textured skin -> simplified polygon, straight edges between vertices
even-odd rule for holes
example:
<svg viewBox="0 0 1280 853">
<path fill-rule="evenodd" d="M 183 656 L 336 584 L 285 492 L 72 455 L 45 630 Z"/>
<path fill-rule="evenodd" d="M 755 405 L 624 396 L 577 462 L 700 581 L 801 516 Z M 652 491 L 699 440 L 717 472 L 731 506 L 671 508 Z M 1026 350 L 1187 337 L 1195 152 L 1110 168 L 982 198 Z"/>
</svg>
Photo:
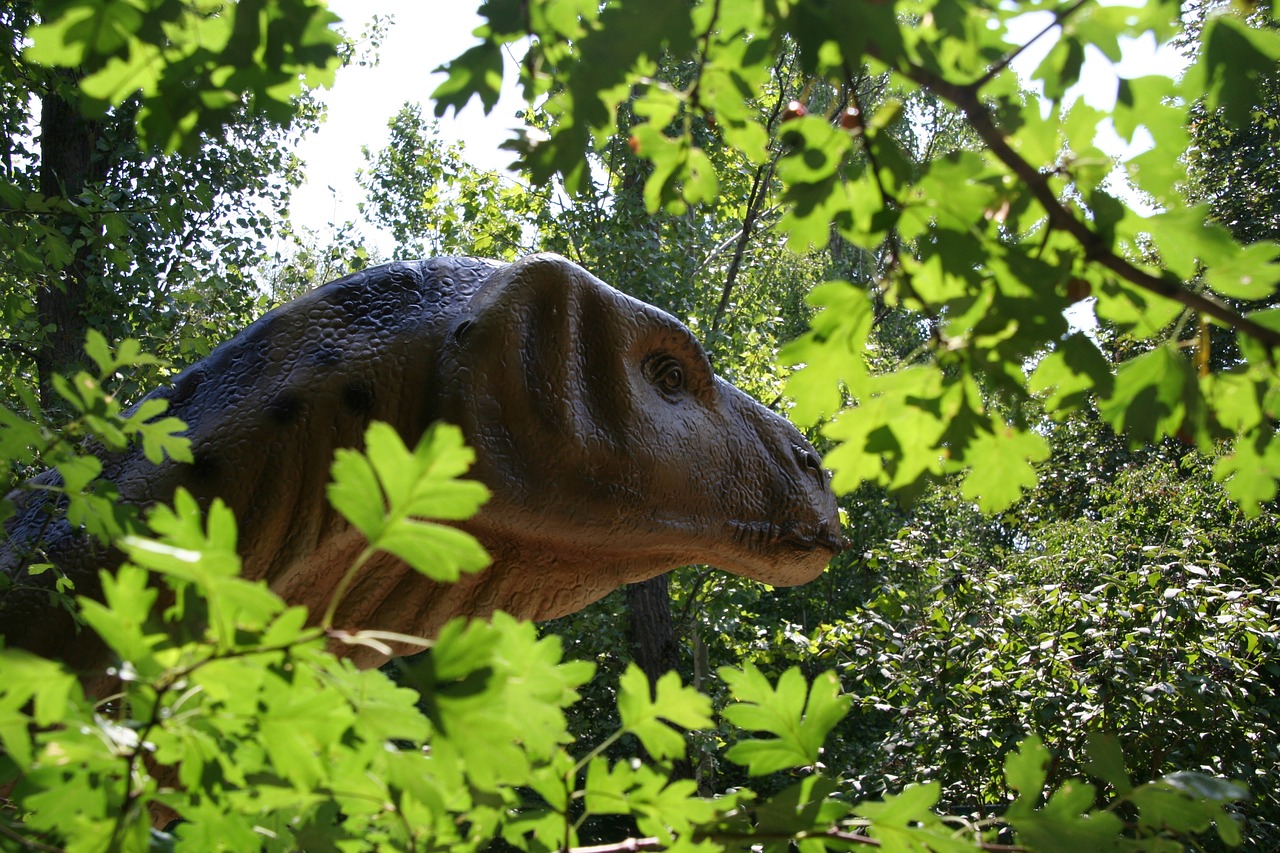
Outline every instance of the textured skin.
<svg viewBox="0 0 1280 853">
<path fill-rule="evenodd" d="M 169 399 L 170 413 L 187 422 L 195 461 L 151 466 L 138 451 L 107 459 L 103 475 L 115 481 L 124 500 L 142 504 L 166 500 L 182 485 L 206 503 L 218 495 L 236 512 L 246 576 L 264 578 L 286 599 L 322 612 L 334 587 L 364 542 L 328 505 L 324 491 L 335 448 L 357 446 L 370 419 L 388 421 L 411 443 L 438 418 L 459 424 L 478 455 L 472 475 L 492 488 L 493 499 L 464 525 L 492 553 L 494 565 L 453 585 L 435 585 L 386 554 L 367 564 L 337 613 L 338 628 L 374 628 L 430 636 L 452 616 L 506 610 L 524 618 L 546 619 L 572 612 L 616 588 L 680 565 L 701 562 L 777 585 L 800 584 L 818 575 L 841 545 L 835 503 L 813 449 L 789 423 L 713 374 L 701 346 L 679 321 L 614 289 L 557 255 L 537 255 L 509 265 L 472 258 L 386 264 L 328 284 L 258 320 L 154 395 Z M 119 555 L 99 554 L 63 520 L 48 522 L 46 493 L 21 490 L 10 495 L 19 508 L 0 547 L 0 569 L 14 574 L 37 539 L 83 594 L 98 595 L 97 569 L 117 563 Z M 0 631 L 6 643 L 60 657 L 89 672 L 107 665 L 103 651 L 37 592 L 12 592 L 0 605 Z M 363 647 L 343 647 L 363 666 L 386 660 Z"/>
</svg>

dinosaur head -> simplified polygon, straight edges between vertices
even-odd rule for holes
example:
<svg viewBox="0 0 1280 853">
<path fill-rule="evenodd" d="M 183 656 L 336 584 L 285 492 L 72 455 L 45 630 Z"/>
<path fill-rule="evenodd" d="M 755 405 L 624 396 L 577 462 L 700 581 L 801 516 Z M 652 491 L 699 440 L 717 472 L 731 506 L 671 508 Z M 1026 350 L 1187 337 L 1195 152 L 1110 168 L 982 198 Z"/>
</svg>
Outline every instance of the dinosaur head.
<svg viewBox="0 0 1280 853">
<path fill-rule="evenodd" d="M 588 571 L 593 576 L 566 581 L 589 600 L 621 583 L 641 580 L 681 564 L 704 563 L 774 585 L 795 585 L 817 577 L 841 545 L 836 504 L 816 451 L 790 423 L 715 375 L 700 343 L 684 325 L 664 312 L 629 297 L 557 255 L 536 255 L 496 270 L 454 320 L 442 344 L 440 371 L 445 419 L 461 424 L 478 457 L 474 475 L 491 487 L 494 497 L 469 526 L 485 545 L 498 550 L 513 542 L 530 583 L 538 583 L 536 565 L 558 572 Z M 551 608 L 559 610 L 586 602 L 574 601 Z"/>
</svg>

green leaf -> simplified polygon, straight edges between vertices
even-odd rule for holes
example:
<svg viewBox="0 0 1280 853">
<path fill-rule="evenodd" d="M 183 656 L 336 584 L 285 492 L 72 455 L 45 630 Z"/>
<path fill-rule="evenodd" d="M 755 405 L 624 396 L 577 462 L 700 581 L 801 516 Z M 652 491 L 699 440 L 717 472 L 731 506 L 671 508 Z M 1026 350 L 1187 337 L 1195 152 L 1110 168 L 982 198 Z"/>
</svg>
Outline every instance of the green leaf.
<svg viewBox="0 0 1280 853">
<path fill-rule="evenodd" d="M 35 63 L 47 65 L 76 66 L 83 64 L 89 56 L 113 54 L 127 45 L 144 20 L 142 12 L 131 3 L 121 2 L 86 2 L 72 6 L 49 22 L 33 27 L 27 35 L 31 42 L 24 55 Z"/>
<path fill-rule="evenodd" d="M 32 462 L 37 451 L 42 452 L 46 444 L 46 440 L 40 427 L 32 421 L 19 416 L 3 406 L 0 406 L 0 454 L 6 459 L 25 464 Z"/>
<path fill-rule="evenodd" d="M 384 526 L 385 504 L 375 471 L 365 456 L 358 451 L 346 449 L 337 449 L 331 471 L 331 482 L 327 492 L 329 501 L 342 515 L 371 541 L 381 536 Z"/>
<path fill-rule="evenodd" d="M 1115 735 L 1091 731 L 1087 736 L 1086 752 L 1089 758 L 1086 768 L 1093 775 L 1112 785 L 1119 796 L 1126 796 L 1132 789 L 1132 784 L 1127 771 L 1119 740 Z"/>
<path fill-rule="evenodd" d="M 817 676 L 808 687 L 799 669 L 793 667 L 782 674 L 775 689 L 757 668 L 748 663 L 742 669 L 722 668 L 718 673 L 728 685 L 735 702 L 724 709 L 723 716 L 739 728 L 770 734 L 774 737 L 740 740 L 724 754 L 728 760 L 744 765 L 753 777 L 781 770 L 817 764 L 827 735 L 846 715 L 851 705 L 851 698 L 841 693 L 839 681 L 834 672 L 829 671 Z"/>
<path fill-rule="evenodd" d="M 1027 386 L 1032 393 L 1046 395 L 1045 404 L 1046 411 L 1057 413 L 1076 411 L 1085 405 L 1092 396 L 1109 397 L 1114 390 L 1114 379 L 1109 362 L 1089 337 L 1077 331 L 1059 343 L 1052 352 L 1042 358 L 1029 378 Z"/>
<path fill-rule="evenodd" d="M 1032 813 L 1039 801 L 1044 788 L 1051 756 L 1038 736 L 1033 735 L 1021 741 L 1017 750 L 1006 755 L 1004 765 L 1005 778 L 1009 788 L 1019 792 L 1020 796 L 1009 808 L 1008 814 L 1011 818 L 1016 815 L 1028 815 Z"/>
<path fill-rule="evenodd" d="M 1118 368 L 1114 389 L 1110 396 L 1099 401 L 1099 411 L 1117 432 L 1127 437 L 1133 446 L 1155 442 L 1176 433 L 1186 421 L 1194 420 L 1201 403 L 1199 389 L 1189 360 L 1182 355 L 1175 343 L 1167 343 L 1124 363 Z"/>
<path fill-rule="evenodd" d="M 390 425 L 374 421 L 365 432 L 366 451 L 339 450 L 335 455 L 328 492 L 330 503 L 367 537 L 371 548 L 391 553 L 434 580 L 453 581 L 463 572 L 477 572 L 489 564 L 489 557 L 471 535 L 450 527 L 416 519 L 423 516 L 457 521 L 470 517 L 489 496 L 487 488 L 476 482 L 455 479 L 470 467 L 475 454 L 464 446 L 459 428 L 438 423 L 425 432 L 411 453 Z"/>
<path fill-rule="evenodd" d="M 61 664 L 20 649 L 0 649 L 0 668 L 5 676 L 0 681 L 0 710 L 18 711 L 32 701 L 31 719 L 40 727 L 52 726 L 64 720 L 70 713 L 68 703 L 84 703 L 83 692 L 76 677 Z"/>
<path fill-rule="evenodd" d="M 634 772 L 628 762 L 617 762 L 611 768 L 608 760 L 603 757 L 596 757 L 588 764 L 583 793 L 586 814 L 629 814 L 631 810 L 626 795 L 633 783 Z"/>
<path fill-rule="evenodd" d="M 1206 23 L 1201 36 L 1201 47 L 1195 64 L 1187 74 L 1185 85 L 1196 95 L 1203 93 L 1210 109 L 1221 108 L 1227 121 L 1235 126 L 1247 126 L 1251 120 L 1260 80 L 1273 73 L 1280 58 L 1280 33 L 1269 29 L 1252 27 L 1232 15 L 1213 15 Z"/>
<path fill-rule="evenodd" d="M 1008 817 L 1022 842 L 1043 853 L 1075 853 L 1082 850 L 1106 850 L 1114 847 L 1124 826 L 1123 821 L 1116 815 L 1108 811 L 1086 811 L 1092 804 L 1096 793 L 1093 786 L 1075 781 L 1067 781 L 1055 792 L 1042 810 L 1028 813 L 1020 810 L 1016 815 L 1011 808 Z"/>
<path fill-rule="evenodd" d="M 485 549 L 469 534 L 451 527 L 405 519 L 401 519 L 387 530 L 376 542 L 376 547 L 395 555 L 411 566 L 434 580 L 448 582 L 456 581 L 462 572 L 473 573 L 484 569 L 491 561 Z"/>
<path fill-rule="evenodd" d="M 1241 783 L 1200 773 L 1183 771 L 1170 774 L 1138 787 L 1126 797 L 1139 808 L 1138 824 L 1158 832 L 1170 831 L 1182 834 L 1206 832 L 1211 823 L 1216 823 L 1222 839 L 1229 844 L 1238 843 L 1240 835 L 1239 827 L 1225 806 L 1234 802 L 1248 799 L 1249 789 Z"/>
<path fill-rule="evenodd" d="M 479 97 L 486 114 L 494 108 L 499 98 L 503 75 L 503 58 L 501 49 L 496 43 L 486 42 L 472 47 L 445 65 L 434 70 L 447 73 L 447 79 L 432 92 L 431 97 L 435 104 L 435 115 L 441 118 L 451 106 L 457 113 L 469 102 L 473 95 Z"/>
<path fill-rule="evenodd" d="M 945 825 L 932 810 L 941 795 L 941 784 L 935 781 L 905 787 L 901 794 L 886 796 L 882 802 L 863 801 L 854 806 L 853 813 L 871 821 L 868 834 L 882 842 L 883 849 L 907 852 L 959 853 L 975 849 L 971 841 Z"/>
<path fill-rule="evenodd" d="M 559 638 L 538 639 L 534 625 L 497 612 L 490 621 L 455 619 L 446 625 L 428 652 L 398 662 L 403 683 L 419 691 L 425 712 L 436 730 L 432 740 L 432 757 L 462 771 L 470 784 L 488 792 L 531 783 L 535 762 L 549 760 L 561 745 L 570 741 L 562 709 L 577 699 L 576 689 L 591 677 L 593 667 L 581 662 L 562 663 Z"/>
<path fill-rule="evenodd" d="M 1050 447 L 1044 437 L 1031 430 L 1018 429 L 1003 423 L 998 417 L 993 417 L 992 430 L 979 432 L 978 436 L 968 445 L 962 459 L 956 459 L 970 468 L 962 484 L 962 494 L 976 501 L 983 512 L 991 513 L 1007 509 L 1019 500 L 1024 490 L 1034 488 L 1038 478 L 1032 463 L 1042 462 L 1049 457 Z"/>
<path fill-rule="evenodd" d="M 1280 477 L 1280 440 L 1268 428 L 1260 428 L 1240 436 L 1233 442 L 1230 453 L 1217 460 L 1214 466 L 1214 479 L 1225 483 L 1228 492 L 1250 515 L 1257 515 L 1264 503 L 1274 500 L 1277 494 L 1277 481 Z"/>
<path fill-rule="evenodd" d="M 853 388 L 861 388 L 868 373 L 866 362 L 867 340 L 871 330 L 873 306 L 869 296 L 862 290 L 847 282 L 834 281 L 815 286 L 805 301 L 821 310 L 811 322 L 811 331 L 782 349 L 778 357 L 782 364 L 799 367 L 787 380 L 786 389 L 796 404 L 790 412 L 791 418 L 802 426 L 812 425 L 838 411 L 843 401 L 840 389 L 841 382 Z"/>
<path fill-rule="evenodd" d="M 1205 278 L 1210 287 L 1221 295 L 1236 299 L 1257 300 L 1271 296 L 1280 282 L 1280 264 L 1275 263 L 1280 250 L 1276 243 L 1269 241 L 1262 241 L 1245 246 L 1232 245 L 1234 250 L 1228 259 L 1216 263 L 1206 271 Z"/>
<path fill-rule="evenodd" d="M 904 826 L 910 823 L 928 821 L 932 814 L 931 810 L 941 796 L 941 786 L 937 781 L 923 784 L 906 786 L 901 794 L 887 797 L 883 801 L 862 803 L 855 807 L 855 813 L 872 820 L 879 825 L 889 825 Z"/>
<path fill-rule="evenodd" d="M 669 672 L 660 677 L 654 688 L 657 695 L 650 699 L 650 684 L 646 675 L 634 664 L 629 664 L 619 683 L 618 706 L 623 730 L 635 735 L 654 758 L 660 760 L 683 757 L 685 753 L 684 737 L 667 723 L 691 730 L 705 729 L 711 726 L 709 699 L 692 688 L 683 686 L 676 672 Z"/>
<path fill-rule="evenodd" d="M 158 537 L 154 539 L 138 536 L 126 536 L 120 543 L 130 561 L 141 567 L 209 588 L 215 578 L 236 578 L 240 569 L 240 560 L 236 550 L 236 527 L 234 513 L 218 498 L 209 508 L 206 521 L 194 497 L 182 487 L 175 494 L 172 508 L 161 505 L 154 507 L 148 517 L 148 524 Z"/>
<path fill-rule="evenodd" d="M 131 664 L 146 676 L 158 675 L 160 668 L 148 665 L 152 647 L 162 638 L 158 636 L 146 637 L 143 630 L 159 591 L 148 585 L 146 571 L 127 564 L 114 573 L 101 572 L 105 605 L 92 599 L 80 597 L 81 613 L 88 624 L 120 659 Z"/>
</svg>

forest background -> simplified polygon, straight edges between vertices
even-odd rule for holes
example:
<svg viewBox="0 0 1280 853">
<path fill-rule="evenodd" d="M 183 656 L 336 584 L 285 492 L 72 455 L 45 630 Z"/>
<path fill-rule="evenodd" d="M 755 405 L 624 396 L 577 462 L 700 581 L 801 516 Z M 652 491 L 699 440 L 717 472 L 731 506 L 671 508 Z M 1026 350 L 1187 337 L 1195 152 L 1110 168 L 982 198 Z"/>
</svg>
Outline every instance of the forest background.
<svg viewBox="0 0 1280 853">
<path fill-rule="evenodd" d="M 653 8 L 563 1 L 482 5 L 484 25 L 429 104 L 406 104 L 359 171 L 365 221 L 389 231 L 398 257 L 453 253 L 509 258 L 550 249 L 689 323 L 721 374 L 811 430 L 833 472 L 855 546 L 810 586 L 774 590 L 694 567 L 622 591 L 538 632 L 506 622 L 457 628 L 396 677 L 425 694 L 418 717 L 404 707 L 406 689 L 343 670 L 283 608 L 241 596 L 234 637 L 204 624 L 188 645 L 147 621 L 145 589 L 127 572 L 109 606 L 85 614 L 140 673 L 125 704 L 96 707 L 56 667 L 7 651 L 0 707 L 5 774 L 23 778 L 2 818 L 5 842 L 31 849 L 134 849 L 170 845 L 342 849 L 482 846 L 494 837 L 524 849 L 779 846 L 908 849 L 1180 849 L 1192 843 L 1273 849 L 1280 838 L 1275 483 L 1277 229 L 1278 37 L 1270 6 L 1048 4 L 672 2 Z M 123 408 L 274 304 L 380 258 L 360 241 L 361 221 L 335 223 L 323 237 L 290 226 L 286 205 L 302 177 L 296 141 L 324 118 L 311 91 L 345 63 L 374 62 L 382 25 L 342 35 L 320 2 L 80 2 L 5 5 L 0 259 L 0 445 L 13 487 L 42 466 L 57 466 L 77 518 L 160 578 L 218 600 L 224 581 L 181 575 L 140 542 L 224 554 L 234 539 L 190 504 L 152 518 L 150 538 L 115 503 L 83 438 L 94 433 L 107 448 L 138 439 L 180 459 L 178 427 Z M 495 100 L 509 50 L 530 106 L 512 144 L 513 174 L 476 169 L 427 116 Z M 1118 60 L 1120 39 L 1146 35 L 1187 52 L 1188 72 L 1121 79 L 1111 111 L 1064 100 L 1089 48 Z M 1029 7 L 1054 14 L 1036 95 L 1009 72 L 1008 20 Z M 1094 144 L 1106 120 L 1123 139 L 1147 131 L 1155 147 L 1118 165 Z M 193 818 L 169 834 L 147 830 L 150 798 Z M 225 691 L 249 660 L 258 693 L 242 708 Z M 440 453 L 454 474 L 466 453 L 439 436 L 412 459 Z M 182 788 L 167 787 L 142 758 L 182 765 Z M 517 692 L 535 669 L 545 688 L 535 696 Z M 673 668 L 705 698 L 660 677 Z M 398 743 L 393 759 L 366 748 Z"/>
</svg>

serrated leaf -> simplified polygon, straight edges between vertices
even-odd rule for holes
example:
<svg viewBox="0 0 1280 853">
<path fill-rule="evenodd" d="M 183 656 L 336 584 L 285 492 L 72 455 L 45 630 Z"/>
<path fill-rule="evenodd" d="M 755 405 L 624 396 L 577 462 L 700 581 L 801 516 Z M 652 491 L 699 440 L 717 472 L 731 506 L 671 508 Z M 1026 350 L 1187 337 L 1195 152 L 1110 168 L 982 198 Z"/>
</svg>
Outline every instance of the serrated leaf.
<svg viewBox="0 0 1280 853">
<path fill-rule="evenodd" d="M 470 48 L 450 62 L 435 71 L 447 73 L 447 79 L 433 91 L 431 97 L 435 104 L 435 116 L 442 117 L 451 106 L 457 113 L 468 103 L 474 94 L 479 97 L 486 114 L 493 109 L 499 98 L 503 75 L 503 56 L 499 46 L 491 41 Z"/>
<path fill-rule="evenodd" d="M 931 810 L 941 796 L 941 784 L 935 781 L 927 783 L 907 786 L 900 794 L 885 797 L 883 801 L 859 803 L 854 809 L 855 814 L 871 819 L 876 825 L 905 826 L 910 823 L 927 821 L 933 816 Z"/>
<path fill-rule="evenodd" d="M 866 292 L 846 281 L 831 281 L 816 286 L 806 298 L 806 302 L 821 310 L 811 322 L 811 332 L 781 348 L 779 359 L 782 364 L 800 367 L 786 381 L 787 394 L 796 401 L 789 415 L 798 425 L 808 426 L 836 413 L 843 403 L 840 387 L 842 383 L 853 389 L 861 389 L 868 372 L 865 355 L 873 317 L 873 305 Z"/>
<path fill-rule="evenodd" d="M 1051 412 L 1070 412 L 1081 408 L 1092 396 L 1107 397 L 1113 392 L 1114 379 L 1109 362 L 1089 337 L 1078 331 L 1060 342 L 1053 351 L 1040 360 L 1028 380 L 1027 387 L 1033 393 L 1046 395 L 1045 408 Z"/>
<path fill-rule="evenodd" d="M 1019 834 L 1019 839 L 1041 853 L 1075 853 L 1082 850 L 1104 850 L 1113 848 L 1125 825 L 1118 816 L 1108 811 L 1087 811 L 1093 803 L 1096 793 L 1093 786 L 1076 781 L 1067 781 L 1053 794 L 1043 809 L 1031 813 L 1009 810 L 1009 820 Z"/>
<path fill-rule="evenodd" d="M 669 672 L 660 677 L 654 688 L 657 696 L 650 698 L 650 684 L 646 675 L 634 663 L 629 665 L 619 682 L 618 708 L 624 730 L 635 735 L 654 759 L 682 758 L 686 751 L 684 737 L 670 725 L 695 730 L 711 727 L 710 700 L 692 688 L 682 685 L 677 673 Z"/>
<path fill-rule="evenodd" d="M 132 664 L 145 675 L 155 675 L 159 670 L 144 663 L 151 657 L 151 648 L 160 638 L 147 638 L 142 631 L 159 591 L 148 585 L 146 571 L 126 563 L 114 574 L 106 572 L 101 573 L 105 606 L 95 600 L 82 597 L 80 601 L 81 612 L 87 623 L 106 643 L 121 660 Z"/>
<path fill-rule="evenodd" d="M 775 689 L 758 669 L 748 663 L 743 669 L 722 668 L 719 673 L 729 686 L 735 702 L 724 709 L 723 716 L 739 728 L 770 734 L 774 737 L 741 740 L 726 752 L 726 759 L 747 766 L 750 775 L 763 775 L 780 770 L 817 764 L 827 734 L 846 716 L 851 704 L 851 698 L 841 693 L 839 680 L 831 670 L 818 676 L 807 686 L 803 676 L 795 666 L 782 674 Z"/>
<path fill-rule="evenodd" d="M 1017 750 L 1006 755 L 1004 765 L 1005 778 L 1009 788 L 1018 792 L 1020 796 L 1009 808 L 1010 817 L 1016 814 L 1030 814 L 1039 802 L 1044 786 L 1051 755 L 1038 736 L 1033 735 L 1021 741 Z"/>
<path fill-rule="evenodd" d="M 1232 445 L 1232 452 L 1216 461 L 1214 467 L 1214 479 L 1225 483 L 1228 494 L 1250 515 L 1258 515 L 1261 505 L 1275 499 L 1277 492 L 1277 480 L 1280 476 L 1280 442 L 1260 431 L 1253 434 L 1239 437 Z"/>
<path fill-rule="evenodd" d="M 583 795 L 586 814 L 630 814 L 630 809 L 626 795 L 632 784 L 634 774 L 628 762 L 617 762 L 612 765 L 603 757 L 596 757 L 588 765 Z"/>
<path fill-rule="evenodd" d="M 1223 296 L 1237 299 L 1254 300 L 1263 299 L 1273 294 L 1280 279 L 1280 264 L 1274 263 L 1280 254 L 1280 248 L 1273 241 L 1261 241 L 1245 246 L 1233 245 L 1234 250 L 1227 258 L 1212 265 L 1205 271 L 1205 279 L 1211 288 Z"/>
<path fill-rule="evenodd" d="M 1114 388 L 1110 396 L 1099 401 L 1099 411 L 1117 432 L 1127 437 L 1132 445 L 1152 443 L 1175 433 L 1195 412 L 1201 403 L 1198 386 L 1189 360 L 1183 356 L 1173 342 L 1153 349 L 1124 363 L 1118 368 Z"/>
<path fill-rule="evenodd" d="M 100 377 L 106 377 L 113 373 L 116 367 L 115 359 L 104 336 L 94 328 L 87 331 L 84 349 L 98 368 Z"/>
<path fill-rule="evenodd" d="M 132 35 L 143 22 L 143 14 L 130 3 L 103 2 L 77 4 L 45 23 L 32 28 L 28 33 L 31 44 L 24 53 L 27 58 L 39 64 L 69 66 L 81 65 L 89 57 L 95 55 L 109 55 L 128 45 Z"/>
<path fill-rule="evenodd" d="M 64 719 L 69 713 L 68 702 L 79 703 L 83 701 L 83 692 L 76 677 L 61 664 L 20 649 L 0 649 L 0 669 L 5 675 L 0 681 L 0 709 L 16 711 L 31 703 L 31 719 L 39 726 L 50 726 Z"/>
<path fill-rule="evenodd" d="M 990 513 L 1002 511 L 1010 507 L 1020 499 L 1023 491 L 1034 488 L 1039 478 L 1032 463 L 1042 462 L 1049 457 L 1050 447 L 1044 437 L 1033 431 L 1009 426 L 995 416 L 991 431 L 983 431 L 967 446 L 963 457 L 956 460 L 970 468 L 962 484 L 962 494 L 976 502 L 983 512 Z"/>
<path fill-rule="evenodd" d="M 56 467 L 66 490 L 72 493 L 82 492 L 101 474 L 102 464 L 96 456 L 77 456 L 59 462 Z"/>
<path fill-rule="evenodd" d="M 387 529 L 376 541 L 376 547 L 395 555 L 419 572 L 436 581 L 449 582 L 456 581 L 462 572 L 475 573 L 488 566 L 491 560 L 484 548 L 469 534 L 451 527 L 408 519 L 401 519 Z"/>
<path fill-rule="evenodd" d="M 488 489 L 476 482 L 455 479 L 470 467 L 475 454 L 464 445 L 459 428 L 438 423 L 423 434 L 413 451 L 409 451 L 394 428 L 382 422 L 373 422 L 366 431 L 366 452 L 340 449 L 335 454 L 328 494 L 331 504 L 367 537 L 371 548 L 395 554 L 419 572 L 440 581 L 456 580 L 460 572 L 476 572 L 488 565 L 489 557 L 469 533 L 417 519 L 423 516 L 452 520 L 469 518 L 488 497 Z"/>
<path fill-rule="evenodd" d="M 332 482 L 326 490 L 330 504 L 370 540 L 375 540 L 381 535 L 384 525 L 385 503 L 376 473 L 366 457 L 358 451 L 346 449 L 337 449 L 330 473 Z"/>
<path fill-rule="evenodd" d="M 1211 110 L 1221 108 L 1227 121 L 1233 125 L 1244 126 L 1250 122 L 1256 99 L 1258 80 L 1273 73 L 1280 56 L 1280 33 L 1264 28 L 1252 27 L 1233 15 L 1215 15 L 1208 20 L 1202 31 L 1197 61 L 1186 76 L 1186 86 L 1197 95 L 1203 93 Z"/>
<path fill-rule="evenodd" d="M 1132 786 L 1118 738 L 1114 734 L 1091 732 L 1087 736 L 1086 753 L 1089 759 L 1086 765 L 1086 771 L 1112 785 L 1119 796 L 1127 795 Z"/>
<path fill-rule="evenodd" d="M 1170 774 L 1134 789 L 1127 798 L 1139 808 L 1138 823 L 1157 831 L 1171 831 L 1184 834 L 1205 832 L 1216 821 L 1224 841 L 1239 836 L 1239 828 L 1223 806 L 1249 797 L 1248 788 L 1241 783 L 1200 773 L 1183 771 Z"/>
<path fill-rule="evenodd" d="M 852 808 L 854 813 L 871 821 L 868 834 L 881 842 L 882 849 L 912 853 L 962 853 L 973 850 L 972 841 L 944 824 L 932 810 L 941 795 L 941 784 L 935 781 L 916 785 L 908 785 L 900 794 L 886 796 L 882 802 L 862 801 Z"/>
</svg>

